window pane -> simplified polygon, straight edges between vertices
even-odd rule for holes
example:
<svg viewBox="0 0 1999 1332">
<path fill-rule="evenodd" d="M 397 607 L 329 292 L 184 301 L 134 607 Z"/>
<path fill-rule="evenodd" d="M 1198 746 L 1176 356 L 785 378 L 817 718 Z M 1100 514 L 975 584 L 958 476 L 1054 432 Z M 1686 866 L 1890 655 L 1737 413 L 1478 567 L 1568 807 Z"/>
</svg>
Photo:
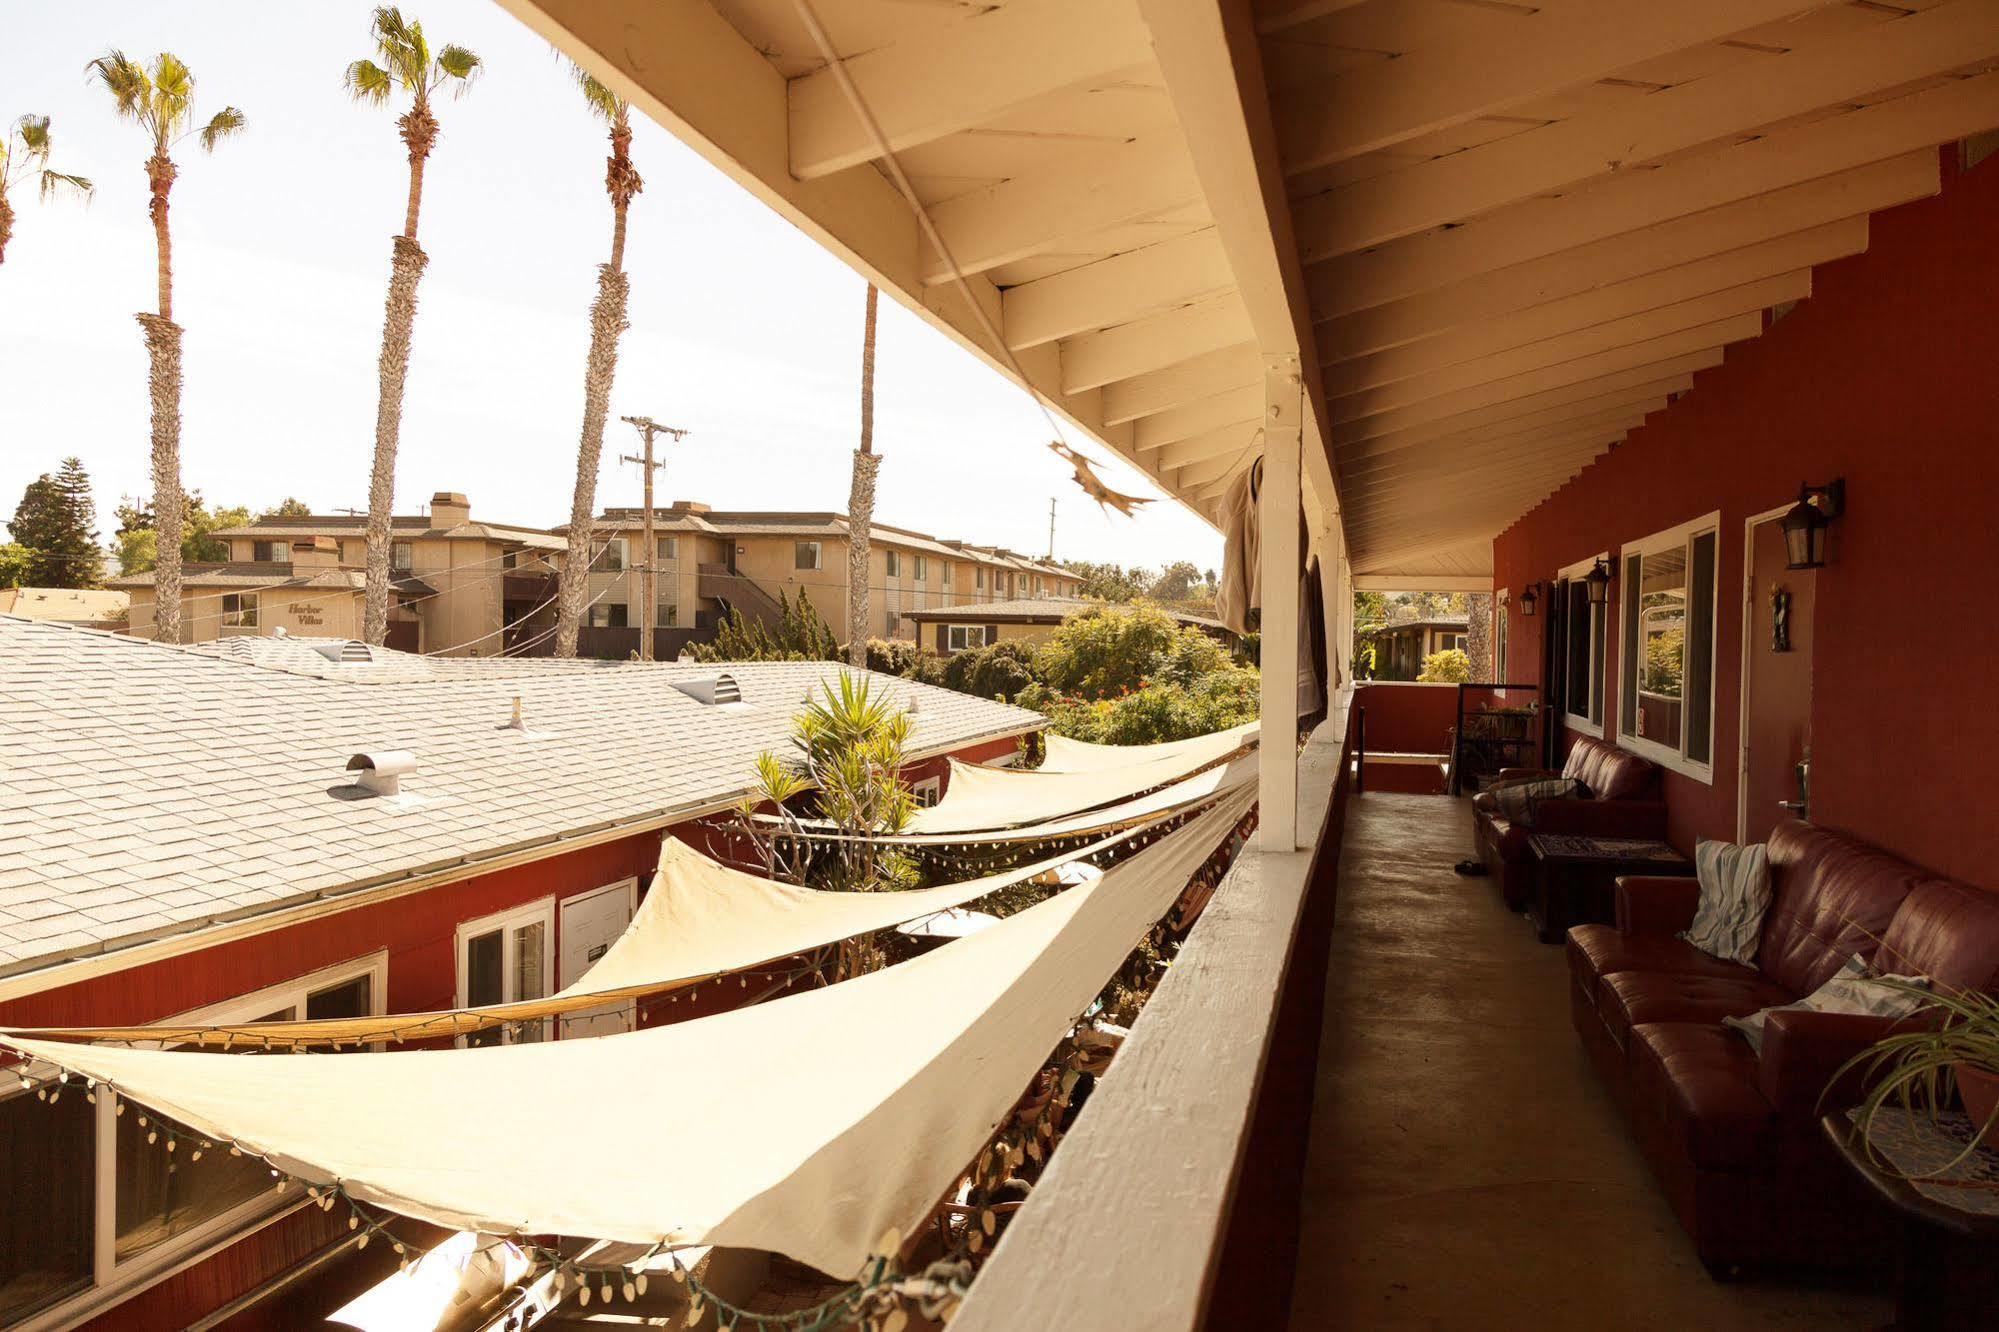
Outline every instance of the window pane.
<svg viewBox="0 0 1999 1332">
<path fill-rule="evenodd" d="M 795 568 L 805 570 L 816 570 L 819 566 L 819 547 L 817 542 L 797 542 L 795 546 Z"/>
<path fill-rule="evenodd" d="M 95 1109 L 79 1090 L 71 1090 L 52 1107 L 24 1090 L 0 1100 L 0 1209 L 0 1324 L 11 1324 L 31 1311 L 91 1285 L 93 1270 L 94 1127 Z"/>
<path fill-rule="evenodd" d="M 1638 698 L 1638 641 L 1640 625 L 1639 592 L 1641 577 L 1641 557 L 1636 554 L 1626 557 L 1621 599 L 1620 706 L 1619 729 L 1626 734 L 1637 734 Z"/>
<path fill-rule="evenodd" d="M 351 1018 L 369 1015 L 372 1011 L 372 976 L 364 974 L 342 984 L 309 994 L 306 1003 L 307 1019 L 334 1018 Z"/>
<path fill-rule="evenodd" d="M 1639 671 L 1636 734 L 1677 751 L 1681 746 L 1687 614 L 1687 550 L 1685 545 L 1643 555 L 1639 593 Z"/>
<path fill-rule="evenodd" d="M 545 925 L 541 921 L 515 929 L 516 954 L 513 1001 L 528 1000 L 543 997 L 542 985 Z M 544 1038 L 543 1023 L 527 1023 L 517 1040 L 533 1042 Z"/>
<path fill-rule="evenodd" d="M 407 542 L 393 542 L 391 548 L 391 564 L 393 569 L 400 571 L 407 571 L 411 569 L 413 560 L 413 549 L 411 544 Z"/>
<path fill-rule="evenodd" d="M 470 938 L 467 942 L 465 955 L 467 1004 L 473 1006 L 504 1002 L 503 935 L 497 930 Z"/>
<path fill-rule="evenodd" d="M 1713 640 L 1715 617 L 1714 591 L 1718 533 L 1709 531 L 1693 538 L 1688 594 L 1689 618 L 1686 646 L 1684 707 L 1687 757 L 1698 762 L 1711 762 Z"/>
<path fill-rule="evenodd" d="M 1585 585 L 1579 581 L 1572 581 L 1563 585 L 1566 607 L 1567 665 L 1565 685 L 1566 710 L 1571 714 L 1588 717 L 1588 707 L 1589 651 L 1588 632 L 1591 619 Z"/>
<path fill-rule="evenodd" d="M 125 1262 L 250 1200 L 271 1186 L 268 1168 L 253 1156 L 231 1157 L 226 1146 L 203 1149 L 200 1161 L 191 1159 L 201 1140 L 196 1134 L 130 1102 L 116 1121 L 116 1262 Z M 175 1151 L 165 1150 L 170 1135 L 178 1139 Z"/>
</svg>

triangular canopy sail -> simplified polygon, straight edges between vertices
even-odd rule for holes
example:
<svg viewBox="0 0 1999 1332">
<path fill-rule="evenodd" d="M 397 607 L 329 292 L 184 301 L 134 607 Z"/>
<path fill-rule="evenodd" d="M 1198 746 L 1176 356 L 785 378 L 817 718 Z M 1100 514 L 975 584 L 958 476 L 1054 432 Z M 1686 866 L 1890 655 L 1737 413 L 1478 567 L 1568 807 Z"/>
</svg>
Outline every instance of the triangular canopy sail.
<svg viewBox="0 0 1999 1332">
<path fill-rule="evenodd" d="M 1191 757 L 1203 763 L 1219 760 L 1256 741 L 1259 723 L 1251 722 L 1236 727 L 1187 739 L 1140 745 L 1097 744 L 1051 733 L 1044 734 L 1044 759 L 1036 771 L 1049 774 L 1098 771 Z"/>
</svg>

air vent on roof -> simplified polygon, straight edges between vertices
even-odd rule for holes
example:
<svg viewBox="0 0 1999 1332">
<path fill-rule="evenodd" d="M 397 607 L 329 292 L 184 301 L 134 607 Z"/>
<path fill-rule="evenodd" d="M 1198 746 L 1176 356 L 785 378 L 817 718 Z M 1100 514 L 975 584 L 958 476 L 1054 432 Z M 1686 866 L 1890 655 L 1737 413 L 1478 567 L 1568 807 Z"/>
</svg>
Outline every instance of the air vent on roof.
<svg viewBox="0 0 1999 1332">
<path fill-rule="evenodd" d="M 704 704 L 713 705 L 743 705 L 742 693 L 734 675 L 722 673 L 712 678 L 680 681 L 675 685 L 680 691 Z"/>
<path fill-rule="evenodd" d="M 312 644 L 313 649 L 331 661 L 337 663 L 366 663 L 374 661 L 372 650 L 366 643 L 356 640 L 329 640 Z"/>
<path fill-rule="evenodd" d="M 355 785 L 363 790 L 378 796 L 395 796 L 400 794 L 400 781 L 403 776 L 413 773 L 417 766 L 416 754 L 407 751 L 378 751 L 370 753 L 356 753 L 347 761 L 346 769 L 357 773 Z"/>
</svg>

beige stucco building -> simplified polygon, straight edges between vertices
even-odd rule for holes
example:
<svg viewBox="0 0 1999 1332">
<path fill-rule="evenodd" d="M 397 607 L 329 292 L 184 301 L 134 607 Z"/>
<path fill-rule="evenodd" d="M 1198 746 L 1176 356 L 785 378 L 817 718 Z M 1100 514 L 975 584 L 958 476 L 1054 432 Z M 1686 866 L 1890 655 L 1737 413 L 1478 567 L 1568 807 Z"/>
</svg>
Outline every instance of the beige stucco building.
<svg viewBox="0 0 1999 1332">
<path fill-rule="evenodd" d="M 555 578 L 565 540 L 537 528 L 474 521 L 464 494 L 438 491 L 425 514 L 392 517 L 393 596 L 387 645 L 403 650 L 453 656 L 494 656 L 509 648 L 531 650 L 537 639 L 553 630 Z M 361 637 L 365 585 L 366 517 L 336 514 L 265 519 L 212 534 L 229 545 L 228 562 L 185 565 L 181 641 L 200 642 L 228 636 L 285 632 L 317 637 Z M 153 576 L 149 573 L 112 580 L 110 586 L 131 592 L 130 633 L 151 638 L 153 631 Z"/>
</svg>

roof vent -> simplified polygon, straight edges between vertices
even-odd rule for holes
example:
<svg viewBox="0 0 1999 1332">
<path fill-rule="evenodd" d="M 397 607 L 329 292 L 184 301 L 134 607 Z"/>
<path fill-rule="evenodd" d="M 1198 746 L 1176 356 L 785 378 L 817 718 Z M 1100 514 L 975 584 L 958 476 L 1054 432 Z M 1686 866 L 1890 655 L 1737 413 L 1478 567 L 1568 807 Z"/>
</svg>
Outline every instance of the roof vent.
<svg viewBox="0 0 1999 1332">
<path fill-rule="evenodd" d="M 311 644 L 312 649 L 334 663 L 368 663 L 374 660 L 371 648 L 365 643 L 358 640 L 329 640 Z"/>
<path fill-rule="evenodd" d="M 677 689 L 704 704 L 745 706 L 740 688 L 734 676 L 728 673 L 721 673 L 712 678 L 680 681 L 674 683 Z"/>
<path fill-rule="evenodd" d="M 346 770 L 357 772 L 355 787 L 377 796 L 396 796 L 400 794 L 400 777 L 414 772 L 417 765 L 417 755 L 408 751 L 379 751 L 372 753 L 356 753 L 347 761 Z"/>
</svg>

